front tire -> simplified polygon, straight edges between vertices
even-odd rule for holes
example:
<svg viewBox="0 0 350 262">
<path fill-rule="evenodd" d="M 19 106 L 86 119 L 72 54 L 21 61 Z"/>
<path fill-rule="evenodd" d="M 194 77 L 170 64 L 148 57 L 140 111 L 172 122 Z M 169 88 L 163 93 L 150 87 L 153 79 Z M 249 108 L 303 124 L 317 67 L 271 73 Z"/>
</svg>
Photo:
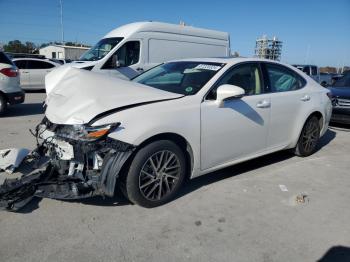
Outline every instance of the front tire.
<svg viewBox="0 0 350 262">
<path fill-rule="evenodd" d="M 312 154 L 316 151 L 318 142 L 320 137 L 320 127 L 318 118 L 315 116 L 311 116 L 305 123 L 299 138 L 297 145 L 295 149 L 295 154 L 298 156 L 304 157 L 308 156 Z"/>
<path fill-rule="evenodd" d="M 7 101 L 3 94 L 0 93 L 0 115 L 4 114 L 7 108 Z"/>
<path fill-rule="evenodd" d="M 159 140 L 149 144 L 139 150 L 132 161 L 125 180 L 125 191 L 126 195 L 130 201 L 141 206 L 149 208 L 162 205 L 170 201 L 175 197 L 182 185 L 186 174 L 186 163 L 183 151 L 174 142 L 167 140 Z"/>
</svg>

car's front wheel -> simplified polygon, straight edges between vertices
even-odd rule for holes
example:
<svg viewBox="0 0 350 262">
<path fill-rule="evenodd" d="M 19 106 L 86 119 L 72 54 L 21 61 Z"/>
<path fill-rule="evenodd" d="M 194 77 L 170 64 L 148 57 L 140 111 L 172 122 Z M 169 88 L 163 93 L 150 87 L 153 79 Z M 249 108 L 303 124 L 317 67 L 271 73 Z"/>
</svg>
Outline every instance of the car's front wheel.
<svg viewBox="0 0 350 262">
<path fill-rule="evenodd" d="M 315 116 L 311 116 L 305 123 L 299 138 L 297 145 L 295 149 L 295 154 L 303 157 L 308 156 L 312 154 L 316 151 L 318 142 L 320 137 L 320 127 L 318 118 Z"/>
<path fill-rule="evenodd" d="M 184 180 L 186 172 L 186 163 L 183 151 L 174 142 L 167 140 L 160 140 L 149 144 L 139 150 L 136 154 L 131 163 L 129 170 L 125 179 L 125 193 L 129 200 L 134 203 L 144 207 L 155 207 L 166 203 L 173 199 L 179 190 Z"/>
</svg>

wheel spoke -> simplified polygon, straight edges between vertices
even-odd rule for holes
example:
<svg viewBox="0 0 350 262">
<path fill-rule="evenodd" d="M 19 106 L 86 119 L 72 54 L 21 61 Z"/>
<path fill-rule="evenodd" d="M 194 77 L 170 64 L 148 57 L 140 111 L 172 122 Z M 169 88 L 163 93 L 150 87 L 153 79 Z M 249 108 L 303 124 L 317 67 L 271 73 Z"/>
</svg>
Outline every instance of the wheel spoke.
<svg viewBox="0 0 350 262">
<path fill-rule="evenodd" d="M 163 150 L 160 154 L 160 159 L 158 161 L 157 166 L 157 170 L 160 170 L 163 160 L 163 157 L 165 153 Z"/>
<path fill-rule="evenodd" d="M 167 181 L 167 176 L 166 178 L 165 176 L 164 181 L 166 188 L 166 193 L 170 192 L 171 191 L 168 180 Z"/>
<path fill-rule="evenodd" d="M 147 187 L 156 181 L 157 180 L 153 180 L 153 179 L 149 181 L 141 186 L 140 185 L 140 189 Z"/>
<path fill-rule="evenodd" d="M 148 193 L 146 197 L 148 198 L 155 190 L 157 188 L 158 184 L 154 184 L 154 185 L 150 191 Z"/>
<path fill-rule="evenodd" d="M 151 156 L 149 159 L 149 163 L 150 162 L 152 168 L 155 173 L 157 172 L 157 168 Z"/>
<path fill-rule="evenodd" d="M 170 151 L 166 150 L 161 151 L 157 152 L 148 158 L 143 165 L 140 172 L 139 179 L 139 188 L 141 193 L 146 199 L 154 201 L 161 200 L 165 196 L 171 193 L 174 188 L 175 184 L 178 183 L 180 176 L 181 168 L 179 160 L 176 154 Z"/>
<path fill-rule="evenodd" d="M 162 177 L 159 183 L 158 198 L 158 200 L 160 200 L 162 195 L 162 184 L 163 180 Z"/>
<path fill-rule="evenodd" d="M 151 178 L 155 178 L 155 175 L 149 173 L 143 170 L 141 170 L 141 174 L 142 173 L 147 176 Z"/>
</svg>

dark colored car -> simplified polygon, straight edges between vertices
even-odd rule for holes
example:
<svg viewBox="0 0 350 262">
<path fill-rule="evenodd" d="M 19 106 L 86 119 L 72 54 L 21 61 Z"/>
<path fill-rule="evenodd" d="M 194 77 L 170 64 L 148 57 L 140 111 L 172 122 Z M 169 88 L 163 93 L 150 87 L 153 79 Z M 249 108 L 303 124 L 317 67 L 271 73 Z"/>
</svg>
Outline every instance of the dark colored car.
<svg viewBox="0 0 350 262">
<path fill-rule="evenodd" d="M 333 110 L 332 115 L 331 122 L 343 123 L 350 124 L 350 72 L 347 72 L 346 74 L 335 82 L 332 87 L 329 88 L 332 94 L 332 98 Z"/>
</svg>

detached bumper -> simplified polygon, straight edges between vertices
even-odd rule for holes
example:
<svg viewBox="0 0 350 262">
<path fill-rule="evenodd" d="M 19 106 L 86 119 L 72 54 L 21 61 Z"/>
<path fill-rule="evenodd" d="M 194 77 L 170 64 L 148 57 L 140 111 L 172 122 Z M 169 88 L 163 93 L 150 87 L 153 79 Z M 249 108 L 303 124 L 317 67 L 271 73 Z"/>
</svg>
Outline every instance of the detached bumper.
<svg viewBox="0 0 350 262">
<path fill-rule="evenodd" d="M 7 93 L 6 94 L 7 100 L 10 105 L 23 103 L 25 99 L 25 92 L 23 91 L 19 91 L 21 92 Z"/>
<path fill-rule="evenodd" d="M 113 196 L 116 182 L 122 167 L 133 151 L 133 146 L 120 141 L 112 140 L 107 138 L 102 140 L 93 142 L 74 141 L 60 141 L 54 136 L 46 138 L 42 144 L 28 155 L 14 172 L 0 171 L 0 209 L 12 210 L 16 210 L 27 204 L 34 196 L 46 198 L 61 199 L 77 199 L 90 197 L 98 195 L 107 196 Z M 0 159 L 7 157 L 0 155 Z"/>
</svg>

